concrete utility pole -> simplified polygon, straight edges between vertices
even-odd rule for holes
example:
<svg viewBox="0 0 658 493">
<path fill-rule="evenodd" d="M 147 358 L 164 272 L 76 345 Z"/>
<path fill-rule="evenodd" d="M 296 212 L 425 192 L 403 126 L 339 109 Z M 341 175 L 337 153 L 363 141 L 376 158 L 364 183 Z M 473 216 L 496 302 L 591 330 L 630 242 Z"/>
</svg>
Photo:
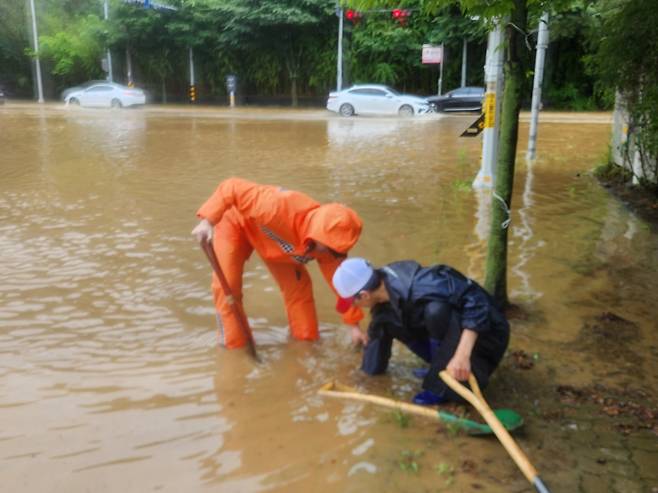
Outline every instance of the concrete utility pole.
<svg viewBox="0 0 658 493">
<path fill-rule="evenodd" d="M 462 54 L 462 59 L 461 82 L 461 87 L 465 87 L 466 85 L 467 63 L 467 50 L 468 42 L 466 38 L 463 39 Z"/>
<path fill-rule="evenodd" d="M 107 52 L 108 77 L 109 82 L 113 82 L 112 60 L 111 56 L 111 52 L 108 45 Z M 104 20 L 107 22 L 109 17 L 108 12 L 108 0 L 104 0 Z"/>
<path fill-rule="evenodd" d="M 504 54 L 502 21 L 498 21 L 495 30 L 489 33 L 485 67 L 485 75 L 486 93 L 483 105 L 484 123 L 481 168 L 472 185 L 475 189 L 487 188 L 491 189 L 494 185 L 499 135 L 499 124 L 501 103 L 503 88 L 503 58 Z"/>
<path fill-rule="evenodd" d="M 342 48 L 343 32 L 343 25 L 344 21 L 343 16 L 343 9 L 338 6 L 337 13 L 339 20 L 338 36 L 337 53 L 337 66 L 336 87 L 336 91 L 342 91 L 343 75 L 343 52 Z"/>
<path fill-rule="evenodd" d="M 549 20 L 549 14 L 544 12 L 539 22 L 538 40 L 537 44 L 532 98 L 531 107 L 531 119 L 530 124 L 528 146 L 526 158 L 533 161 L 536 157 L 536 145 L 538 124 L 538 120 L 541 102 L 542 85 L 545 57 L 545 53 L 548 46 L 549 36 L 548 22 Z"/>
<path fill-rule="evenodd" d="M 38 38 L 36 18 L 35 7 L 34 0 L 30 0 L 30 4 L 32 21 L 33 41 L 35 56 L 36 76 L 37 80 L 38 100 L 39 104 L 44 102 L 42 81 L 40 64 Z"/>
</svg>

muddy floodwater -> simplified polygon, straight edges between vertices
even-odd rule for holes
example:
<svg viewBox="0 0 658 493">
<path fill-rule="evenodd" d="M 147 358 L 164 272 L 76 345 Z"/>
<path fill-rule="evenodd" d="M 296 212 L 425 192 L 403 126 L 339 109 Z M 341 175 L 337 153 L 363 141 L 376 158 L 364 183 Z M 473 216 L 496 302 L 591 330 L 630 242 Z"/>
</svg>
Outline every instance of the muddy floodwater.
<svg viewBox="0 0 658 493">
<path fill-rule="evenodd" d="M 479 281 L 483 280 L 490 198 L 469 188 L 479 168 L 481 138 L 458 138 L 474 115 L 437 115 L 412 119 L 340 118 L 320 110 L 145 108 L 140 110 L 100 111 L 51 105 L 8 104 L 0 108 L 0 488 L 12 492 L 438 492 L 528 492 L 532 489 L 495 438 L 468 438 L 420 417 L 410 420 L 373 405 L 318 397 L 319 386 L 334 379 L 363 391 L 408 401 L 419 388 L 411 372 L 420 362 L 403 347 L 396 345 L 388 375 L 370 379 L 359 372 L 360 357 L 334 309 L 334 299 L 315 265 L 310 264 L 321 327 L 320 343 L 289 341 L 281 296 L 263 264 L 254 255 L 245 268 L 244 301 L 264 363 L 255 366 L 244 352 L 218 348 L 207 261 L 189 233 L 196 223 L 194 212 L 224 177 L 236 176 L 304 191 L 320 201 L 340 201 L 356 209 L 365 222 L 362 238 L 351 254 L 366 256 L 377 264 L 401 259 L 450 264 Z M 658 485 L 658 454 L 655 417 L 658 377 L 658 239 L 656 232 L 601 187 L 589 171 L 606 157 L 611 115 L 547 115 L 539 125 L 538 160 L 531 166 L 518 159 L 510 226 L 509 293 L 515 305 L 510 349 L 486 393 L 493 406 L 513 408 L 525 417 L 525 428 L 516 438 L 553 492 L 653 492 Z M 519 157 L 524 155 L 528 128 L 526 115 L 521 126 Z"/>
</svg>

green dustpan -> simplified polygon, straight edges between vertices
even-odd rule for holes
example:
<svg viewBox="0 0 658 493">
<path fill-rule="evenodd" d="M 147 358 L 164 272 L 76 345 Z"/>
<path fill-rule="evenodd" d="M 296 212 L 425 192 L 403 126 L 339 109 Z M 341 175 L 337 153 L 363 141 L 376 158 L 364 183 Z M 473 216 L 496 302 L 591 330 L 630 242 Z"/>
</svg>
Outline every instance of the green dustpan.
<svg viewBox="0 0 658 493">
<path fill-rule="evenodd" d="M 470 435 L 483 435 L 495 433 L 489 425 L 477 422 L 473 420 L 457 416 L 447 412 L 439 410 L 438 417 L 443 423 L 454 426 L 464 431 Z M 524 422 L 522 417 L 515 411 L 508 409 L 497 409 L 493 412 L 505 429 L 509 431 L 513 431 L 521 427 Z"/>
</svg>

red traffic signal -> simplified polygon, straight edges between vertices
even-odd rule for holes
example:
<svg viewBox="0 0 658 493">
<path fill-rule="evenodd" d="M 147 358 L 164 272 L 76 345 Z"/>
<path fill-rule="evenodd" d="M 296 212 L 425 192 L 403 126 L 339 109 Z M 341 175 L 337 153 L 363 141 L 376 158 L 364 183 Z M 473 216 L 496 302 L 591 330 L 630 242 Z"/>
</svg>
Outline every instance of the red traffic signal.
<svg viewBox="0 0 658 493">
<path fill-rule="evenodd" d="M 398 21 L 401 25 L 405 24 L 411 12 L 409 10 L 403 9 L 394 9 L 391 11 L 391 15 L 393 19 Z"/>
<path fill-rule="evenodd" d="M 357 23 L 360 19 L 362 15 L 361 13 L 357 11 L 352 9 L 349 9 L 345 11 L 345 18 L 350 21 L 354 23 Z"/>
</svg>

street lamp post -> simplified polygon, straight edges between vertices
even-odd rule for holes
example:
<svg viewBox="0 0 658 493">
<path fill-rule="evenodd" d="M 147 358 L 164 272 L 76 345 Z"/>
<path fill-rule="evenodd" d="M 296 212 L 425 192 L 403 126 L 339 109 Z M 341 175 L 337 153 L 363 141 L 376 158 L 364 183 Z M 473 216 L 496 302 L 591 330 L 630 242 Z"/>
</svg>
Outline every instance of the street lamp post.
<svg viewBox="0 0 658 493">
<path fill-rule="evenodd" d="M 34 46 L 35 58 L 36 72 L 38 95 L 38 103 L 43 103 L 44 102 L 42 81 L 39 54 L 38 36 L 37 29 L 36 16 L 34 0 L 30 0 L 30 4 L 32 20 L 33 42 Z"/>
</svg>

